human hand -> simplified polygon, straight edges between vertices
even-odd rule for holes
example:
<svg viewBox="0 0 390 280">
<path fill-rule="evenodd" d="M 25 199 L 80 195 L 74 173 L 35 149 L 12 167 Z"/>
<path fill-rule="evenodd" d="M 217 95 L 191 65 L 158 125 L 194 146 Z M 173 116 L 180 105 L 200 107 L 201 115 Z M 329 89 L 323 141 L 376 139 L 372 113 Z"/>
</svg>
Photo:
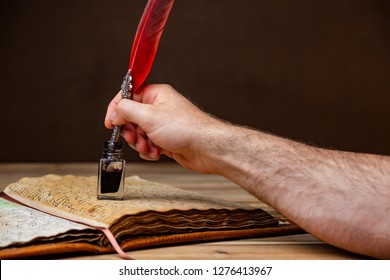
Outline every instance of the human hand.
<svg viewBox="0 0 390 280">
<path fill-rule="evenodd" d="M 206 155 L 203 151 L 208 146 L 209 138 L 214 127 L 219 125 L 219 121 L 202 111 L 170 86 L 166 85 L 145 85 L 138 93 L 133 96 L 134 100 L 122 99 L 120 93 L 112 100 L 108 107 L 105 119 L 105 126 L 112 129 L 114 125 L 122 125 L 122 136 L 131 147 L 138 151 L 141 157 L 148 160 L 158 160 L 162 153 L 172 158 L 185 167 L 204 173 L 210 172 L 205 160 Z"/>
</svg>

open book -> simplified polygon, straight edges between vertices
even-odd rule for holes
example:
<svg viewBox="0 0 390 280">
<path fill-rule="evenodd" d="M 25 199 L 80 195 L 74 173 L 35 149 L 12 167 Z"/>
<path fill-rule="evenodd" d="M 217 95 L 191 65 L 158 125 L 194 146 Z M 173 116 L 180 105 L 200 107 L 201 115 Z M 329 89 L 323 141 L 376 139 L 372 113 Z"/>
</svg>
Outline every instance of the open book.
<svg viewBox="0 0 390 280">
<path fill-rule="evenodd" d="M 0 199 L 0 259 L 11 258 L 23 258 L 35 255 L 59 254 L 73 252 L 103 253 L 114 252 L 115 244 L 120 246 L 119 251 L 160 245 L 190 242 L 298 233 L 300 229 L 293 225 L 280 226 L 279 221 L 266 212 L 246 204 L 227 201 L 202 195 L 154 182 L 147 181 L 135 176 L 126 178 L 125 199 L 121 201 L 97 200 L 96 195 L 97 177 L 47 175 L 42 177 L 24 178 L 6 187 Z"/>
</svg>

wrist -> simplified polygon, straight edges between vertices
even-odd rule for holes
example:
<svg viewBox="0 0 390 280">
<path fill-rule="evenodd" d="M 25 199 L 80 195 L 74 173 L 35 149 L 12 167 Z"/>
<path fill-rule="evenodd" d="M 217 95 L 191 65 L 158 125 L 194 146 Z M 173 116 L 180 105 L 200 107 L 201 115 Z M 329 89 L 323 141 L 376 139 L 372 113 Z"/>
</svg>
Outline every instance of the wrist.
<svg viewBox="0 0 390 280">
<path fill-rule="evenodd" d="M 253 172 L 253 167 L 258 165 L 257 160 L 258 155 L 261 149 L 259 145 L 261 133 L 257 131 L 218 120 L 216 124 L 210 127 L 210 131 L 206 132 L 203 138 L 200 152 L 203 164 L 209 173 L 217 174 L 225 177 L 241 185 L 246 183 L 244 178 L 249 179 L 249 175 Z"/>
</svg>

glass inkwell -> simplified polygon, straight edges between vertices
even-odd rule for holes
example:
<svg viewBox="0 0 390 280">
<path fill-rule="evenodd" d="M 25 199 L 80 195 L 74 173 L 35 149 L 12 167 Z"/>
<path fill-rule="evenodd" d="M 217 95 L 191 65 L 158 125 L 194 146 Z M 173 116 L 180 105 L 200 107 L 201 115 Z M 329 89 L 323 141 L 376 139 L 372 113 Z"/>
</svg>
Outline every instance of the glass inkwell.
<svg viewBox="0 0 390 280">
<path fill-rule="evenodd" d="M 122 146 L 122 142 L 119 141 L 121 126 L 115 126 L 110 141 L 105 141 L 104 145 L 103 154 L 99 162 L 97 194 L 97 199 L 120 200 L 124 200 L 125 173 L 125 161 L 123 157 Z M 131 91 L 132 87 L 131 82 L 130 69 L 125 76 L 121 88 L 122 98 L 131 98 Z"/>
<path fill-rule="evenodd" d="M 122 143 L 119 141 L 116 142 L 106 141 L 104 145 L 103 155 L 99 162 L 98 183 L 98 189 L 97 198 L 99 199 L 122 200 L 124 197 L 124 189 L 125 167 L 125 160 L 123 159 L 122 148 Z"/>
</svg>

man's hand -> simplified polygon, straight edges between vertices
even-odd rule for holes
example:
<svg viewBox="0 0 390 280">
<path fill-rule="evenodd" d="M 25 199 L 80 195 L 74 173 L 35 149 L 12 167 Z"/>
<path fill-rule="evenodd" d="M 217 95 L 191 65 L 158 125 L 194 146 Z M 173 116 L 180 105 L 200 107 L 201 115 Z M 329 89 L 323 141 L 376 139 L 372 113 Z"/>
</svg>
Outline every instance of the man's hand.
<svg viewBox="0 0 390 280">
<path fill-rule="evenodd" d="M 112 100 L 108 107 L 105 119 L 105 126 L 112 129 L 114 125 L 122 125 L 122 136 L 131 147 L 138 151 L 141 157 L 148 160 L 158 160 L 162 153 L 174 159 L 185 167 L 204 173 L 208 173 L 208 167 L 203 163 L 204 157 L 203 150 L 207 148 L 208 144 L 203 141 L 205 134 L 210 134 L 221 122 L 210 116 L 202 111 L 168 85 L 147 85 L 140 89 L 140 93 L 134 94 L 134 100 L 122 99 L 120 93 Z"/>
</svg>

